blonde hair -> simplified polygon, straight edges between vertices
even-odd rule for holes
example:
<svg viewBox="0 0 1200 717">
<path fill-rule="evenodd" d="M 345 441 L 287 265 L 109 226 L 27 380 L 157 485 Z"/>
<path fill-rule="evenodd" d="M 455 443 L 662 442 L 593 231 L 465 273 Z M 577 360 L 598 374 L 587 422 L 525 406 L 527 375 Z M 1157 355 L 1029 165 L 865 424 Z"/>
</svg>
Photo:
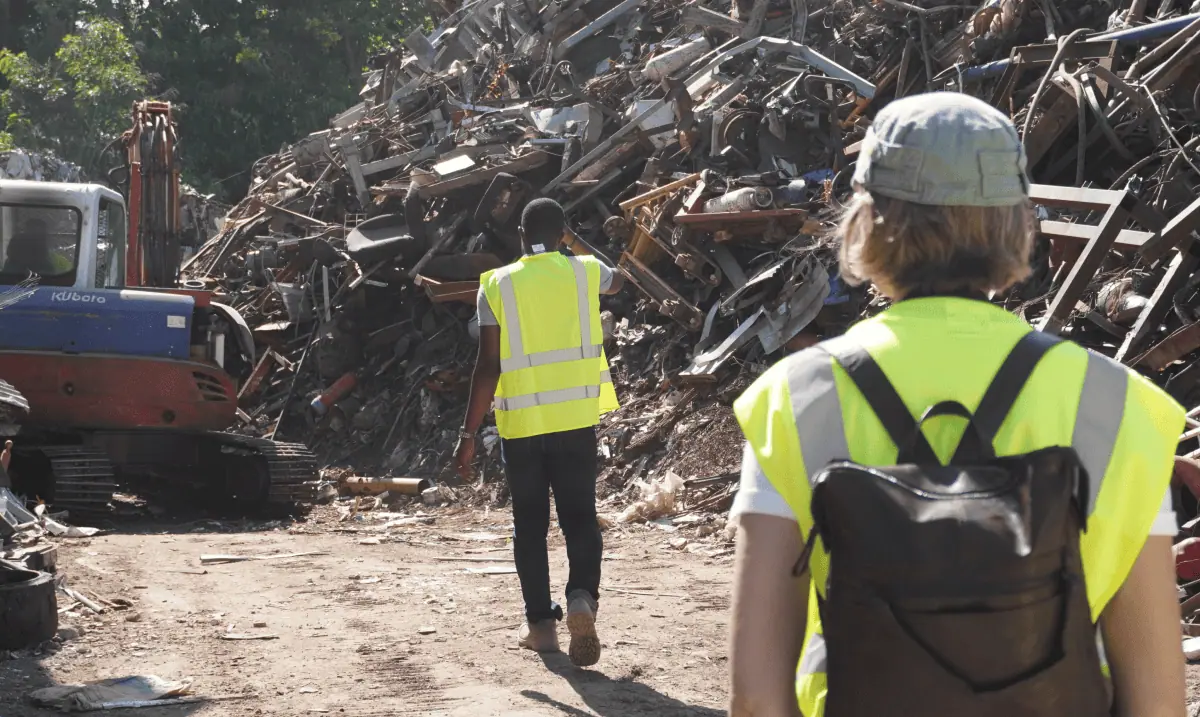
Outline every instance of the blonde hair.
<svg viewBox="0 0 1200 717">
<path fill-rule="evenodd" d="M 914 292 L 935 293 L 1001 291 L 1028 277 L 1031 272 L 1029 262 L 1033 235 L 1032 210 L 1029 201 L 1006 207 L 943 206 L 923 205 L 870 194 L 860 189 L 846 207 L 840 221 L 841 246 L 839 259 L 842 275 L 852 286 L 869 281 L 890 298 L 898 300 Z"/>
</svg>

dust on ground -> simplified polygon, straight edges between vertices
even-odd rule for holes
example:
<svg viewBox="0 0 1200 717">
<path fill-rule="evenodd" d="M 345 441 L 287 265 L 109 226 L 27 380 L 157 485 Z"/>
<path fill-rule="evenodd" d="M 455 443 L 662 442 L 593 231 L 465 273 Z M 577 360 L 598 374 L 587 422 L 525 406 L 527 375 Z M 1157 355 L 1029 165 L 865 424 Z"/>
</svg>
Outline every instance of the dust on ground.
<svg viewBox="0 0 1200 717">
<path fill-rule="evenodd" d="M 426 715 L 715 716 L 724 714 L 726 694 L 726 637 L 732 554 L 718 542 L 687 541 L 678 530 L 651 524 L 607 529 L 599 628 L 605 652 L 595 669 L 575 669 L 563 654 L 543 657 L 514 647 L 522 609 L 516 574 L 483 574 L 511 566 L 511 516 L 507 511 L 442 508 L 382 532 L 340 520 L 334 509 L 318 509 L 306 522 L 270 525 L 205 521 L 179 525 L 127 525 L 94 538 L 59 544 L 59 568 L 73 588 L 126 607 L 93 615 L 61 598 L 62 622 L 84 633 L 56 650 L 0 662 L 0 713 L 7 717 L 53 714 L 30 706 L 25 695 L 37 687 L 137 674 L 193 680 L 196 693 L 211 697 L 242 697 L 201 704 L 110 712 L 116 717 L 180 717 L 184 715 Z M 259 555 L 310 552 L 318 555 L 200 566 L 201 554 Z M 551 575 L 558 591 L 566 581 L 566 554 L 561 534 L 551 527 Z M 274 639 L 222 640 L 230 633 Z"/>
</svg>

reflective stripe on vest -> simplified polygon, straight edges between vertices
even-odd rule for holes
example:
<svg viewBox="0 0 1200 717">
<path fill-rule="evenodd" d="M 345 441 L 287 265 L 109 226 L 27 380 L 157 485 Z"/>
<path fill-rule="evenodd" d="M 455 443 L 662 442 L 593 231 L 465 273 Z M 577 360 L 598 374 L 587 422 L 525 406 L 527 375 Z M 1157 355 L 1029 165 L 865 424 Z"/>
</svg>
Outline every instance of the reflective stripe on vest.
<svg viewBox="0 0 1200 717">
<path fill-rule="evenodd" d="M 598 344 L 588 344 L 591 334 L 591 318 L 589 306 L 589 288 L 586 268 L 580 260 L 568 259 L 575 276 L 578 313 L 583 346 L 573 347 L 529 354 L 525 352 L 513 283 L 509 271 L 498 272 L 499 287 L 504 307 L 505 330 L 509 340 L 510 356 L 501 360 L 501 372 L 507 372 L 555 363 L 601 357 L 602 346 Z"/>
<path fill-rule="evenodd" d="M 521 395 L 510 398 L 496 397 L 494 405 L 497 409 L 510 411 L 577 400 L 600 398 L 600 385 L 553 390 Z"/>
<path fill-rule="evenodd" d="M 804 654 L 799 664 L 797 672 L 797 679 L 804 675 L 821 674 L 826 673 L 827 659 L 827 652 L 825 639 L 821 633 L 813 633 L 809 638 Z"/>
<path fill-rule="evenodd" d="M 1088 475 L 1088 494 L 1087 515 L 1091 515 L 1094 510 L 1121 426 L 1128 387 L 1128 376 L 1121 366 L 1098 354 L 1088 351 L 1088 363 L 1073 430 L 1072 445 Z M 832 358 L 795 362 L 788 370 L 788 388 L 806 472 L 810 481 L 833 460 L 850 460 L 841 407 L 836 388 Z M 827 648 L 822 633 L 809 634 L 797 672 L 797 681 L 812 675 L 823 675 L 827 669 Z"/>
</svg>

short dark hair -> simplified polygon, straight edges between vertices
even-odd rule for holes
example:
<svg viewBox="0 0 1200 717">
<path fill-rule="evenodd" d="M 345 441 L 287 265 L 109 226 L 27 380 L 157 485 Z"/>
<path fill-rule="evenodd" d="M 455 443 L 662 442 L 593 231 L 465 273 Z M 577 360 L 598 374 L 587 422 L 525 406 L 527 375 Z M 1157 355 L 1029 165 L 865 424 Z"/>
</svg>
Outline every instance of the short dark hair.
<svg viewBox="0 0 1200 717">
<path fill-rule="evenodd" d="M 546 198 L 533 199 L 524 209 L 521 218 L 521 226 L 526 242 L 530 245 L 543 244 L 547 249 L 551 249 L 559 243 L 564 232 L 565 224 L 565 214 L 560 204 L 552 199 Z"/>
</svg>

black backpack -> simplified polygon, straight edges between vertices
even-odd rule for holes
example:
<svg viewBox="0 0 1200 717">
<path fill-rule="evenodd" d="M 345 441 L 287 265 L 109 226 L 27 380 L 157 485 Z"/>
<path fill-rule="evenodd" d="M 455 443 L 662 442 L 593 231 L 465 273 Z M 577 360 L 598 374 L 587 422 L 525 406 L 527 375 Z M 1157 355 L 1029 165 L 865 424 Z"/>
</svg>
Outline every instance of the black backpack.
<svg viewBox="0 0 1200 717">
<path fill-rule="evenodd" d="M 1087 475 L 1072 447 L 1053 447 L 1014 457 L 995 457 L 993 438 L 1041 357 L 1060 340 L 1035 330 L 1021 339 L 1003 363 L 974 414 L 954 400 L 936 403 L 916 422 L 878 365 L 863 348 L 845 336 L 819 344 L 847 371 L 899 449 L 897 466 L 865 466 L 846 461 L 833 462 L 812 478 L 813 531 L 796 571 L 805 571 L 815 535 L 831 554 L 827 590 L 819 605 L 826 647 L 826 717 L 1101 717 L 1110 713 L 1083 577 L 1079 541 L 1086 517 Z M 970 424 L 948 467 L 942 466 L 919 428 L 927 419 L 944 415 L 961 416 Z"/>
</svg>

